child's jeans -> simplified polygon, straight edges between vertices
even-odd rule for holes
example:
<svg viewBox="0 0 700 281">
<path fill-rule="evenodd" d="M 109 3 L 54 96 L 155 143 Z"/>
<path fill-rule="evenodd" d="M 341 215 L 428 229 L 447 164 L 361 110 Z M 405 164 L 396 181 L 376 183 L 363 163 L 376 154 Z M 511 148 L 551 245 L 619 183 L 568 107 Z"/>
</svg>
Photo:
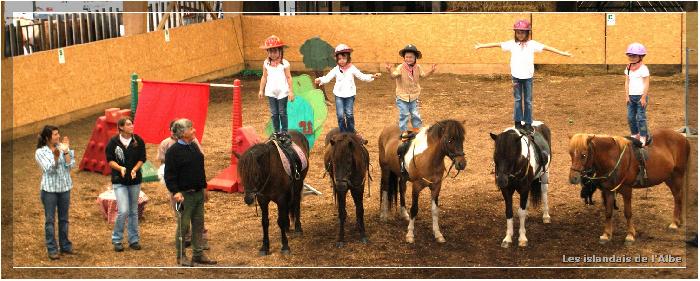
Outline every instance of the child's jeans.
<svg viewBox="0 0 700 281">
<path fill-rule="evenodd" d="M 396 104 L 399 109 L 399 127 L 402 132 L 408 130 L 408 126 L 407 126 L 409 114 L 411 117 L 412 127 L 417 129 L 422 127 L 422 121 L 418 110 L 419 106 L 418 104 L 418 100 L 414 100 L 410 102 L 403 101 L 397 97 L 396 100 Z"/>
<path fill-rule="evenodd" d="M 627 104 L 627 117 L 632 136 L 633 135 L 641 134 L 639 135 L 643 137 L 648 137 L 648 131 L 646 121 L 646 106 L 643 107 L 641 104 L 641 95 L 629 95 L 629 100 L 630 100 Z M 646 100 L 648 103 L 648 95 Z"/>
<path fill-rule="evenodd" d="M 272 123 L 275 133 L 282 132 L 287 132 L 288 124 L 287 106 L 287 102 L 288 98 L 286 97 L 282 99 L 278 99 L 273 97 L 268 97 Z"/>
<path fill-rule="evenodd" d="M 514 122 L 519 123 L 524 120 L 526 124 L 532 124 L 532 90 L 533 80 L 532 78 L 526 79 L 521 79 L 512 77 L 513 88 L 514 102 Z M 524 98 L 524 111 L 522 102 Z"/>
<path fill-rule="evenodd" d="M 336 112 L 340 132 L 346 132 L 355 133 L 355 124 L 353 112 L 354 110 L 354 104 L 355 96 L 345 98 L 336 96 L 335 98 Z"/>
</svg>

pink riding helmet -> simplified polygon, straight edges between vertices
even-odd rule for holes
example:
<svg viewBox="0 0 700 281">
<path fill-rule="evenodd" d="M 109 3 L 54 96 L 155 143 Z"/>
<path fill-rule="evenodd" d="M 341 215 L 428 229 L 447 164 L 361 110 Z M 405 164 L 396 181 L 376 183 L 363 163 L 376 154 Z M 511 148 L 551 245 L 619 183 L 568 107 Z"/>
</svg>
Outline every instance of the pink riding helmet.
<svg viewBox="0 0 700 281">
<path fill-rule="evenodd" d="M 632 54 L 642 56 L 643 56 L 647 54 L 646 48 L 641 44 L 636 42 L 631 44 L 627 47 L 626 54 Z"/>
<path fill-rule="evenodd" d="M 529 21 L 522 19 L 517 21 L 516 21 L 512 28 L 515 30 L 531 30 L 531 26 L 529 22 Z"/>
</svg>

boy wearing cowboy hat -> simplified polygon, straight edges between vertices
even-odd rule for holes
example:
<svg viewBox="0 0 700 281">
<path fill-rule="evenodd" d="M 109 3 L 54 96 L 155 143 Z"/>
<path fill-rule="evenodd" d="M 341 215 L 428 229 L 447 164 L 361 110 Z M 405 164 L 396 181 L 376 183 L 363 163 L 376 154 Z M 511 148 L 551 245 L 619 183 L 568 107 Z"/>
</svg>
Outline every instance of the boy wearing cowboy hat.
<svg viewBox="0 0 700 281">
<path fill-rule="evenodd" d="M 432 64 L 431 68 L 426 74 L 416 60 L 421 58 L 422 54 L 415 45 L 409 44 L 399 51 L 399 55 L 403 57 L 404 62 L 396 67 L 392 73 L 390 64 L 385 65 L 386 70 L 396 81 L 396 104 L 399 109 L 399 125 L 400 129 L 403 133 L 401 138 L 405 141 L 409 138 L 411 134 L 408 130 L 408 117 L 410 116 L 413 129 L 416 132 L 422 125 L 422 121 L 419 112 L 418 102 L 421 90 L 419 82 L 420 78 L 428 76 L 434 73 L 437 68 L 437 64 Z"/>
</svg>

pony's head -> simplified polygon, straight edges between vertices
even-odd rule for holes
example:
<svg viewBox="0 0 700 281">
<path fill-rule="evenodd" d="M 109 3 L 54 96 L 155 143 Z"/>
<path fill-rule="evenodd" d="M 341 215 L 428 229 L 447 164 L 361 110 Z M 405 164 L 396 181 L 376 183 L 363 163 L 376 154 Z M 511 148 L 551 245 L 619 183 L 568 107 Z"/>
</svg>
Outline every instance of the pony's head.
<svg viewBox="0 0 700 281">
<path fill-rule="evenodd" d="M 270 174 L 270 164 L 271 160 L 270 153 L 270 148 L 268 144 L 260 143 L 252 146 L 241 155 L 238 164 L 238 173 L 245 190 L 244 201 L 247 205 L 253 204 L 256 196 L 269 184 Z"/>
<path fill-rule="evenodd" d="M 449 119 L 440 121 L 430 127 L 427 132 L 428 136 L 431 138 L 439 140 L 441 146 L 443 151 L 453 162 L 457 170 L 462 170 L 466 169 L 467 163 L 463 149 L 463 145 L 465 138 L 465 130 L 463 125 L 464 121 L 460 122 L 455 120 Z"/>
<path fill-rule="evenodd" d="M 507 187 L 511 184 L 519 181 L 525 178 L 527 174 L 530 165 L 528 160 L 522 154 L 521 135 L 514 130 L 508 130 L 498 134 L 490 133 L 491 138 L 495 141 L 495 147 L 493 157 L 495 168 L 495 174 L 497 186 L 502 189 Z"/>
<path fill-rule="evenodd" d="M 592 176 L 594 173 L 595 165 L 596 149 L 603 151 L 614 145 L 621 149 L 629 143 L 629 140 L 622 137 L 614 136 L 587 134 L 583 133 L 579 133 L 574 135 L 570 136 L 569 148 L 569 152 L 571 159 L 571 164 L 569 178 L 571 184 L 580 184 L 582 176 Z"/>
<path fill-rule="evenodd" d="M 333 175 L 336 191 L 341 192 L 345 191 L 350 186 L 360 184 L 352 182 L 353 173 L 360 173 L 364 171 L 363 162 L 364 164 L 364 155 L 362 151 L 362 141 L 357 135 L 350 133 L 340 133 L 332 135 L 329 140 L 330 149 L 328 150 L 327 161 L 328 168 Z"/>
</svg>

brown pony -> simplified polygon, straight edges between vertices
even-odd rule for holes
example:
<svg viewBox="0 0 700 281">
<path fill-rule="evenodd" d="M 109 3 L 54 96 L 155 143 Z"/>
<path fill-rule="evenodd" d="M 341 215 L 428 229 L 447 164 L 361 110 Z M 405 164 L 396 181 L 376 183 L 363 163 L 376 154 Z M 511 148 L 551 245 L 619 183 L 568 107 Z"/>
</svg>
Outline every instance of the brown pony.
<svg viewBox="0 0 700 281">
<path fill-rule="evenodd" d="M 300 171 L 298 180 L 293 176 L 288 176 L 283 166 L 281 158 L 274 143 L 270 140 L 264 143 L 256 144 L 245 151 L 243 155 L 239 157 L 238 172 L 245 191 L 244 202 L 249 205 L 253 204 L 256 199 L 261 208 L 262 216 L 263 241 L 259 252 L 260 256 L 269 255 L 269 242 L 268 229 L 269 225 L 268 210 L 269 201 L 275 202 L 278 207 L 278 224 L 281 230 L 282 254 L 290 254 L 286 233 L 290 227 L 290 219 L 295 221 L 295 233 L 300 236 L 302 232 L 300 217 L 300 205 L 304 178 L 308 171 L 308 167 Z M 300 133 L 296 131 L 289 131 L 290 139 L 301 148 L 308 161 L 309 153 L 309 145 L 307 139 Z"/>
<path fill-rule="evenodd" d="M 414 228 L 415 218 L 418 212 L 418 202 L 420 191 L 429 186 L 431 193 L 431 205 L 434 237 L 440 243 L 444 244 L 445 240 L 439 229 L 438 218 L 439 213 L 438 200 L 442 182 L 446 173 L 444 162 L 445 157 L 451 159 L 458 172 L 466 168 L 466 161 L 463 150 L 463 146 L 465 131 L 463 123 L 455 120 L 443 120 L 429 127 L 422 128 L 413 141 L 405 157 L 405 165 L 409 175 L 406 179 L 401 174 L 401 169 L 397 149 L 400 143 L 400 136 L 401 132 L 398 126 L 388 126 L 382 132 L 379 138 L 379 159 L 381 170 L 381 196 L 380 200 L 381 210 L 380 219 L 386 220 L 389 205 L 396 202 L 396 197 L 400 192 L 401 214 L 409 222 L 406 238 L 407 243 L 414 243 Z M 406 211 L 405 204 L 406 181 L 410 181 L 412 185 L 412 202 L 410 218 Z"/>
<path fill-rule="evenodd" d="M 324 163 L 326 171 L 330 175 L 331 184 L 338 209 L 339 231 L 337 236 L 336 247 L 343 247 L 344 243 L 344 226 L 346 218 L 346 193 L 350 190 L 356 209 L 356 213 L 357 227 L 360 233 L 360 241 L 363 243 L 368 243 L 368 239 L 365 232 L 363 198 L 365 182 L 365 178 L 369 178 L 369 154 L 362 141 L 355 133 L 341 133 L 337 128 L 326 134 L 325 144 Z"/>
<path fill-rule="evenodd" d="M 653 142 L 647 146 L 648 158 L 645 163 L 648 178 L 643 185 L 636 181 L 639 170 L 639 164 L 637 159 L 633 154 L 633 145 L 627 138 L 601 135 L 583 134 L 576 134 L 570 138 L 569 151 L 572 161 L 569 178 L 572 184 L 578 184 L 583 176 L 594 175 L 595 179 L 600 181 L 606 213 L 606 221 L 603 233 L 600 237 L 600 243 L 607 243 L 612 237 L 612 215 L 615 192 L 621 193 L 624 201 L 624 212 L 627 223 L 627 235 L 625 239 L 626 244 L 634 243 L 636 233 L 632 221 L 631 201 L 633 188 L 645 188 L 657 185 L 663 182 L 670 188 L 674 199 L 674 205 L 673 222 L 669 225 L 669 229 L 677 229 L 683 222 L 681 215 L 684 190 L 687 186 L 688 161 L 690 156 L 690 144 L 684 136 L 671 130 L 665 129 L 660 129 L 652 131 Z"/>
</svg>

